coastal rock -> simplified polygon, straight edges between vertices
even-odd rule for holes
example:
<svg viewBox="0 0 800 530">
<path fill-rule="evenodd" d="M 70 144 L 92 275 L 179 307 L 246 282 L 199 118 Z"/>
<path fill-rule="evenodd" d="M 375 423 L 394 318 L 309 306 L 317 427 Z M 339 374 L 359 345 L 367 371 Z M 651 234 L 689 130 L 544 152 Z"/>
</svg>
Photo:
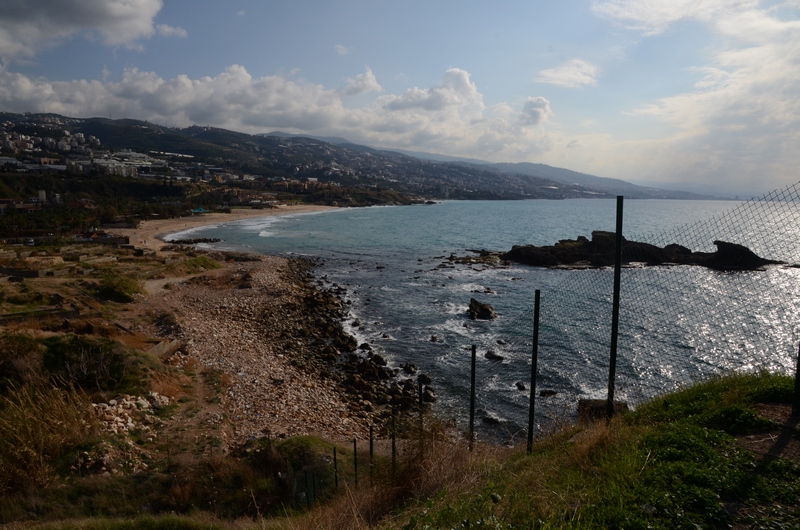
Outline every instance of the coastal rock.
<svg viewBox="0 0 800 530">
<path fill-rule="evenodd" d="M 411 363 L 406 363 L 400 366 L 405 373 L 412 375 L 416 373 L 417 372 L 417 368 L 415 364 Z"/>
<path fill-rule="evenodd" d="M 515 384 L 517 389 L 521 391 L 525 391 L 526 389 L 526 385 L 521 381 L 517 381 Z"/>
<path fill-rule="evenodd" d="M 497 314 L 491 305 L 480 302 L 473 298 L 471 298 L 468 310 L 471 319 L 474 320 L 478 319 L 483 320 L 489 320 L 497 318 Z"/>
<path fill-rule="evenodd" d="M 490 350 L 485 354 L 485 358 L 489 360 L 496 361 L 501 361 L 505 359 L 503 356 L 498 354 L 492 350 Z"/>
<path fill-rule="evenodd" d="M 743 245 L 721 241 L 713 241 L 718 250 L 714 253 L 696 252 L 677 244 L 669 244 L 662 248 L 648 243 L 627 240 L 622 237 L 622 264 L 641 263 L 651 266 L 666 264 L 689 265 L 703 266 L 718 270 L 758 270 L 769 264 L 782 264 L 783 262 L 762 258 Z M 581 236 L 574 240 L 561 240 L 552 246 L 514 245 L 511 250 L 500 255 L 501 259 L 539 267 L 581 268 L 613 266 L 617 238 L 613 232 L 593 231 L 591 240 Z"/>
<path fill-rule="evenodd" d="M 765 259 L 760 257 L 746 247 L 738 244 L 718 240 L 713 242 L 717 247 L 717 251 L 708 260 L 706 264 L 709 268 L 720 270 L 755 270 L 760 269 L 769 264 L 778 264 L 782 262 Z"/>
<path fill-rule="evenodd" d="M 375 364 L 379 366 L 386 366 L 387 362 L 384 357 L 383 357 L 379 354 L 375 354 L 371 357 L 371 361 Z"/>
</svg>

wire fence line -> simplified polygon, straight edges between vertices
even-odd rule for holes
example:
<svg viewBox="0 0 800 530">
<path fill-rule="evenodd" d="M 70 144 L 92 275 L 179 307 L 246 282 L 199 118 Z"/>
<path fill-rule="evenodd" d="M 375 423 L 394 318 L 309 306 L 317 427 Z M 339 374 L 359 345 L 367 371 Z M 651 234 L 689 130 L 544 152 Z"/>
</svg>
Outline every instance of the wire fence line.
<svg viewBox="0 0 800 530">
<path fill-rule="evenodd" d="M 716 240 L 741 245 L 767 259 L 783 262 L 754 270 L 718 270 L 704 266 L 666 264 L 651 266 L 647 255 L 636 256 L 636 245 L 625 246 L 626 263 L 621 273 L 620 325 L 616 371 L 616 398 L 633 407 L 679 388 L 726 373 L 762 371 L 794 374 L 800 328 L 800 206 L 800 182 L 733 206 L 726 213 L 661 233 L 625 235 L 626 240 L 658 246 L 679 245 L 693 252 L 714 253 Z M 542 292 L 536 387 L 536 432 L 541 432 L 576 417 L 578 400 L 606 399 L 608 390 L 609 356 L 613 286 L 613 266 L 575 271 L 566 275 L 561 283 Z M 504 362 L 490 365 L 478 376 L 486 393 L 493 378 L 503 378 L 504 365 L 531 363 L 533 308 L 500 324 Z M 517 440 L 525 426 L 518 421 L 505 424 L 506 434 Z M 508 404 L 526 408 L 527 396 L 509 394 Z M 484 352 L 494 345 L 482 344 Z"/>
</svg>

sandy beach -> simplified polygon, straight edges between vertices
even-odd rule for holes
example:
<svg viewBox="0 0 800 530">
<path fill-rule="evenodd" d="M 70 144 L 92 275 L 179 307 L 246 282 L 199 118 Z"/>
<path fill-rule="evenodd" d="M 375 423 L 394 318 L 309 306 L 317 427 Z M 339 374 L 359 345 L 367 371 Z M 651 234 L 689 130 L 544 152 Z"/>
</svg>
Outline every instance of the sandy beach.
<svg viewBox="0 0 800 530">
<path fill-rule="evenodd" d="M 216 213 L 200 214 L 188 217 L 142 221 L 137 229 L 113 229 L 113 233 L 130 237 L 130 243 L 140 248 L 156 251 L 164 245 L 163 237 L 169 234 L 183 230 L 208 225 L 235 221 L 250 218 L 313 212 L 334 209 L 335 207 L 312 205 L 298 205 L 288 206 L 284 205 L 270 209 L 235 209 L 230 213 Z"/>
</svg>

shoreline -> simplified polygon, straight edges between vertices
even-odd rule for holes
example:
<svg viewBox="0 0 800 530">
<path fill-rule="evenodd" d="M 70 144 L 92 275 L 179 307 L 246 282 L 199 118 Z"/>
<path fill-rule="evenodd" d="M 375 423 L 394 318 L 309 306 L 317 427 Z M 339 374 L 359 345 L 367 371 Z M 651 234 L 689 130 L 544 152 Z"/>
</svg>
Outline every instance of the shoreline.
<svg viewBox="0 0 800 530">
<path fill-rule="evenodd" d="M 338 209 L 337 207 L 317 205 L 300 205 L 288 206 L 285 205 L 270 209 L 234 209 L 229 213 L 210 213 L 187 217 L 141 221 L 137 228 L 127 228 L 110 230 L 116 234 L 129 237 L 130 243 L 137 247 L 152 251 L 159 251 L 165 243 L 164 237 L 170 234 L 194 228 L 216 224 L 232 222 L 245 219 L 324 211 Z"/>
</svg>

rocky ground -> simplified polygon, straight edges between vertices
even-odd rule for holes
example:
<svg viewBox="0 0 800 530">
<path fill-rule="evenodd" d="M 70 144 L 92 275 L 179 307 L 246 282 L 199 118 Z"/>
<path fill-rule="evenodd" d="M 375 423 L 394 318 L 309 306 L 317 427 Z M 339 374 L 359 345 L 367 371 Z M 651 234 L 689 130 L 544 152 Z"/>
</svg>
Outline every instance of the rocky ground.
<svg viewBox="0 0 800 530">
<path fill-rule="evenodd" d="M 229 427 L 221 429 L 222 446 L 233 447 L 255 436 L 284 437 L 302 434 L 311 434 L 338 441 L 367 438 L 370 424 L 382 427 L 390 416 L 392 404 L 400 411 L 416 407 L 417 388 L 413 380 L 396 376 L 413 374 L 413 367 L 390 369 L 382 358 L 365 348 L 360 350 L 354 339 L 343 331 L 340 320 L 347 310 L 342 290 L 325 290 L 314 283 L 309 262 L 273 256 L 251 261 L 228 262 L 224 268 L 177 281 L 158 281 L 159 289 L 140 300 L 118 318 L 134 332 L 180 342 L 181 347 L 164 362 L 177 367 L 190 368 L 219 383 L 215 398 Z M 425 395 L 427 402 L 434 398 L 430 390 Z"/>
</svg>

